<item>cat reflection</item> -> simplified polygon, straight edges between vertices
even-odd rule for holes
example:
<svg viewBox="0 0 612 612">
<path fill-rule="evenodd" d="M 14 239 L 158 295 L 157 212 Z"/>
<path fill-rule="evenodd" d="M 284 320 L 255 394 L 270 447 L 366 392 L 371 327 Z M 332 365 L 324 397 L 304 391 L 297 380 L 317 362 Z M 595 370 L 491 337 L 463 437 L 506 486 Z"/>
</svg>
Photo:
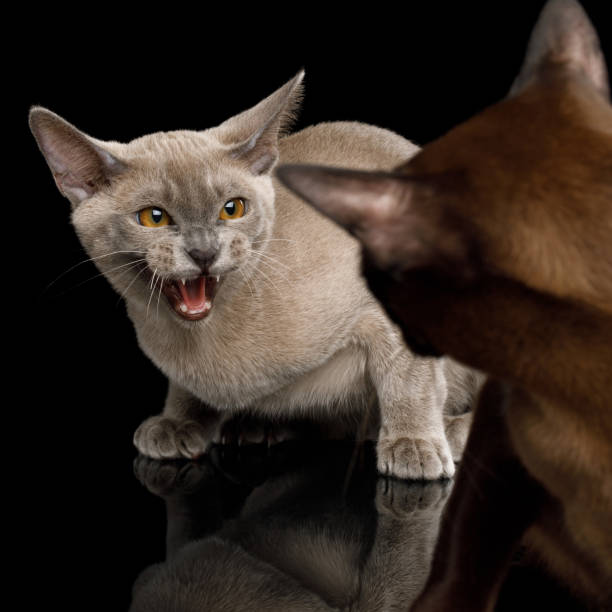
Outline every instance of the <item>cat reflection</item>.
<svg viewBox="0 0 612 612">
<path fill-rule="evenodd" d="M 426 579 L 437 532 L 440 515 L 451 486 L 449 481 L 411 483 L 377 478 L 373 447 L 363 446 L 357 456 L 351 444 L 329 443 L 306 447 L 293 442 L 280 445 L 267 452 L 248 446 L 237 455 L 223 450 L 205 462 L 191 463 L 154 461 L 140 457 L 135 468 L 142 483 L 166 501 L 168 516 L 167 561 L 145 569 L 134 584 L 131 612 L 208 611 L 318 611 L 341 610 L 351 611 L 406 610 L 419 593 Z"/>
</svg>

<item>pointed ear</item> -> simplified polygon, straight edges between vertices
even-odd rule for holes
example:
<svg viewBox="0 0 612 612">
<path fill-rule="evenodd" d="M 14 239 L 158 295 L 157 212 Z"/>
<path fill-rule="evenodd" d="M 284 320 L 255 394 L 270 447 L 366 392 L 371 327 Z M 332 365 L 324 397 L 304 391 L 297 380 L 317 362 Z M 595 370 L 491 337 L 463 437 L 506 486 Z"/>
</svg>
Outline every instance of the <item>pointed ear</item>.
<svg viewBox="0 0 612 612">
<path fill-rule="evenodd" d="M 363 244 L 369 262 L 392 273 L 398 273 L 417 268 L 433 268 L 452 277 L 459 283 L 474 279 L 478 266 L 470 234 L 459 220 L 445 210 L 445 196 L 433 179 L 407 176 L 402 173 L 357 171 L 319 166 L 297 165 L 283 165 L 277 169 L 276 173 L 281 182 L 324 214 L 344 227 Z"/>
<path fill-rule="evenodd" d="M 568 70 L 586 77 L 605 98 L 609 99 L 609 85 L 606 65 L 597 34 L 584 10 L 576 0 L 549 0 L 542 11 L 530 38 L 523 66 L 510 91 L 510 95 L 515 95 L 534 82 L 544 74 L 546 69 L 556 65 L 564 65 Z"/>
<path fill-rule="evenodd" d="M 373 226 L 381 224 L 399 212 L 401 179 L 391 173 L 359 171 L 312 165 L 281 165 L 275 173 L 281 182 L 324 214 L 353 233 L 362 233 Z"/>
<path fill-rule="evenodd" d="M 70 200 L 74 206 L 98 192 L 100 188 L 109 183 L 112 177 L 124 171 L 127 166 L 102 147 L 102 143 L 92 139 L 54 113 L 42 107 L 32 107 L 29 116 L 29 125 L 41 151 L 50 167 L 57 186 L 61 193 Z"/>
<path fill-rule="evenodd" d="M 420 215 L 412 205 L 412 196 L 415 186 L 411 180 L 401 175 L 385 172 L 357 171 L 319 166 L 297 165 L 283 165 L 275 172 L 281 182 L 321 212 L 342 226 L 358 238 L 378 265 L 383 268 L 397 265 L 401 257 L 401 265 L 417 265 L 430 255 L 430 249 L 412 236 L 422 220 L 417 219 Z"/>
<path fill-rule="evenodd" d="M 231 118 L 214 129 L 220 141 L 230 147 L 230 154 L 233 158 L 241 160 L 246 163 L 251 172 L 257 175 L 269 172 L 278 160 L 278 137 L 289 128 L 301 101 L 304 72 L 302 69 L 293 79 L 255 106 Z"/>
</svg>

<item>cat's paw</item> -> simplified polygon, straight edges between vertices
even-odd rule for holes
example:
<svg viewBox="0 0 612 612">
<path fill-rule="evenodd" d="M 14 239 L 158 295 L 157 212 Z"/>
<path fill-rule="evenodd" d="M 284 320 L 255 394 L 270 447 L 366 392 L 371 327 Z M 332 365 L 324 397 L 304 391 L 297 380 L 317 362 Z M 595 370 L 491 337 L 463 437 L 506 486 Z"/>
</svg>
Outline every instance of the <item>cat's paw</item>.
<svg viewBox="0 0 612 612">
<path fill-rule="evenodd" d="M 448 442 L 442 438 L 424 439 L 403 437 L 390 439 L 386 438 L 379 439 L 377 446 L 377 463 L 379 472 L 384 475 L 402 479 L 417 480 L 435 480 L 443 478 L 451 478 L 454 474 L 455 468 Z"/>
<path fill-rule="evenodd" d="M 471 411 L 460 415 L 452 416 L 444 416 L 445 432 L 451 451 L 452 457 L 456 464 L 460 461 L 466 444 L 473 418 L 473 413 Z"/>
<path fill-rule="evenodd" d="M 162 497 L 167 497 L 178 494 L 189 494 L 201 488 L 202 484 L 214 474 L 214 469 L 208 461 L 191 462 L 177 461 L 159 461 L 140 455 L 134 460 L 134 473 L 137 479 L 153 494 Z"/>
<path fill-rule="evenodd" d="M 377 484 L 376 507 L 379 514 L 389 515 L 400 520 L 404 520 L 430 514 L 441 509 L 448 499 L 452 486 L 452 481 L 445 480 L 423 483 L 408 483 L 393 479 L 379 478 Z"/>
<path fill-rule="evenodd" d="M 141 454 L 154 459 L 169 459 L 180 458 L 195 459 L 206 452 L 211 442 L 211 435 L 203 426 L 195 421 L 180 421 L 159 415 L 148 418 L 139 426 L 134 435 L 134 444 Z"/>
</svg>

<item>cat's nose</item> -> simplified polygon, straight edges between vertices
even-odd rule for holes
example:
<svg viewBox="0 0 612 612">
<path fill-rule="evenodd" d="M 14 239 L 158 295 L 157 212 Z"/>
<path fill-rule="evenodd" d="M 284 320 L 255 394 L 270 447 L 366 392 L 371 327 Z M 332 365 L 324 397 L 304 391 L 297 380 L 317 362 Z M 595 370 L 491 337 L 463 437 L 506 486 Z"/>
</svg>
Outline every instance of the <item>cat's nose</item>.
<svg viewBox="0 0 612 612">
<path fill-rule="evenodd" d="M 209 248 L 204 250 L 200 249 L 193 249 L 187 252 L 193 260 L 200 268 L 203 274 L 207 274 L 209 268 L 212 264 L 217 254 L 217 250 L 213 248 Z"/>
</svg>

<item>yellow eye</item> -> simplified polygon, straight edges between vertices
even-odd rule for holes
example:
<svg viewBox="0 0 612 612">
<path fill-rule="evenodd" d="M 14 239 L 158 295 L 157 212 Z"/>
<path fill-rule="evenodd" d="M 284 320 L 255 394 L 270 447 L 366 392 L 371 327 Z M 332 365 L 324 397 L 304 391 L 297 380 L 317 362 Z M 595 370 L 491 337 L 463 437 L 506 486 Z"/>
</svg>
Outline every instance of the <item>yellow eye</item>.
<svg viewBox="0 0 612 612">
<path fill-rule="evenodd" d="M 245 213 L 245 204 L 243 199 L 239 198 L 233 198 L 224 204 L 220 212 L 219 217 L 222 220 L 229 220 L 236 219 L 242 217 Z"/>
<path fill-rule="evenodd" d="M 137 213 L 137 219 L 139 224 L 148 227 L 155 228 L 169 225 L 172 221 L 170 217 L 166 211 L 160 208 L 154 207 L 149 207 L 144 209 L 143 209 Z"/>
</svg>

